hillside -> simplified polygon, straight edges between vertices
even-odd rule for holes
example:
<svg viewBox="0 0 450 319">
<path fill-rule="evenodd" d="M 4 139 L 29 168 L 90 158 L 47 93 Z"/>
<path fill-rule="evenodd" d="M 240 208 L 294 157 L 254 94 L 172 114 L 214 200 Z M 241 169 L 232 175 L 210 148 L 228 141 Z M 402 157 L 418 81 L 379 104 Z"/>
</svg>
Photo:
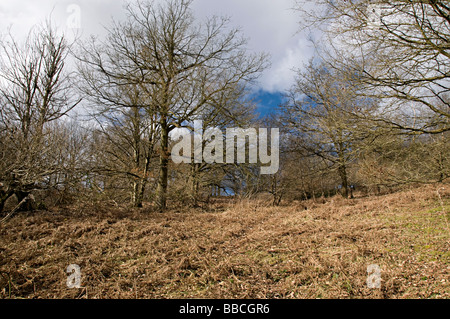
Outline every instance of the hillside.
<svg viewBox="0 0 450 319">
<path fill-rule="evenodd" d="M 245 201 L 216 207 L 208 212 L 197 210 L 161 214 L 123 208 L 112 205 L 89 205 L 59 209 L 48 212 L 19 213 L 0 229 L 0 298 L 299 298 L 450 298 L 450 186 L 424 186 L 388 195 L 347 200 L 338 197 L 272 207 L 257 201 Z M 71 264 L 79 264 L 81 271 L 81 289 L 68 289 L 66 267 Z M 381 289 L 369 289 L 366 283 L 368 266 L 374 264 L 381 268 Z"/>
</svg>

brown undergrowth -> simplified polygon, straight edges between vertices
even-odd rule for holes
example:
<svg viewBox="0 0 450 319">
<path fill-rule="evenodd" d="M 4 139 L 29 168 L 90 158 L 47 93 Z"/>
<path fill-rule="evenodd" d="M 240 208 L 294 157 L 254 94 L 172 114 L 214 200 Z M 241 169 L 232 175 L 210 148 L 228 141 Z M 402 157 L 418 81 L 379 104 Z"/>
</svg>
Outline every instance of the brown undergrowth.
<svg viewBox="0 0 450 319">
<path fill-rule="evenodd" d="M 195 210 L 175 211 L 164 214 L 121 208 L 114 205 L 88 205 L 45 212 L 18 214 L 0 229 L 0 298 L 450 298 L 450 235 L 448 225 L 450 217 L 450 187 L 439 185 L 422 187 L 387 195 L 347 200 L 339 197 L 327 199 L 324 204 L 314 200 L 272 208 L 260 201 L 243 201 L 210 211 Z M 71 264 L 78 264 L 81 269 L 82 288 L 68 289 L 66 267 Z M 368 289 L 367 284 L 367 267 L 373 263 L 381 267 L 381 289 Z"/>
</svg>

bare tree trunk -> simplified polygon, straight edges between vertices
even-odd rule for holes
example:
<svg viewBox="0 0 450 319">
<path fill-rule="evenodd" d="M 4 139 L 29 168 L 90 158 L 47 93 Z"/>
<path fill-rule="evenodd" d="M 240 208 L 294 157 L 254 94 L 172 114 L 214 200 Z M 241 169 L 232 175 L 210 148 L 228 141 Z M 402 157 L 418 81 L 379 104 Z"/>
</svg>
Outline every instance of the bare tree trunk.
<svg viewBox="0 0 450 319">
<path fill-rule="evenodd" d="M 144 176 L 139 180 L 139 183 L 137 183 L 137 186 L 134 191 L 135 196 L 134 200 L 134 207 L 141 208 L 143 207 L 143 204 L 144 194 L 147 182 L 147 171 L 145 168 L 144 172 Z"/>
<path fill-rule="evenodd" d="M 156 193 L 156 205 L 158 210 L 162 213 L 166 210 L 167 206 L 167 200 L 168 176 L 168 172 L 169 154 L 168 150 L 169 134 L 169 129 L 165 118 L 161 120 L 161 144 L 160 155 L 159 176 Z"/>
<path fill-rule="evenodd" d="M 191 167 L 191 193 L 192 203 L 194 207 L 198 207 L 199 191 L 199 172 L 198 173 L 199 168 L 199 164 L 193 163 Z"/>
<path fill-rule="evenodd" d="M 283 195 L 281 191 L 279 190 L 277 182 L 277 177 L 275 174 L 272 178 L 272 185 L 271 190 L 272 188 L 272 193 L 273 197 L 272 206 L 279 206 Z"/>
<path fill-rule="evenodd" d="M 142 179 L 139 185 L 139 187 L 137 193 L 136 203 L 136 207 L 142 208 L 143 207 L 143 203 L 144 195 L 146 184 L 146 179 Z"/>
<path fill-rule="evenodd" d="M 338 169 L 342 184 L 343 194 L 342 192 L 343 197 L 348 198 L 349 196 L 349 187 L 347 173 L 345 165 L 340 165 Z"/>
<path fill-rule="evenodd" d="M 138 184 L 138 186 L 135 190 L 135 201 L 134 203 L 135 207 L 142 208 L 143 206 L 143 202 L 145 189 L 147 184 L 147 177 L 149 169 L 151 153 L 150 151 L 149 154 L 146 159 L 145 167 L 144 168 L 143 175 Z"/>
<path fill-rule="evenodd" d="M 142 208 L 142 198 L 140 195 L 140 194 L 142 190 L 142 183 L 143 183 L 142 179 L 138 179 L 140 180 L 134 182 L 133 184 L 133 188 L 132 201 L 134 207 L 138 208 Z"/>
</svg>

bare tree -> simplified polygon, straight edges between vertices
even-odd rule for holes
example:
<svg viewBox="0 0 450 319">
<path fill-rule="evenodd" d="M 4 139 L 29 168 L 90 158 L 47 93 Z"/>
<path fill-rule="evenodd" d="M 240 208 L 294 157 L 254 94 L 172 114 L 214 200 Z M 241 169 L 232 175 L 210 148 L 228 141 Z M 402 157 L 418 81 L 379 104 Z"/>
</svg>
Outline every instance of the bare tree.
<svg viewBox="0 0 450 319">
<path fill-rule="evenodd" d="M 323 42 L 318 44 L 323 49 L 322 53 L 328 62 L 328 67 L 347 71 L 348 76 L 357 75 L 359 80 L 366 88 L 358 93 L 384 101 L 380 104 L 379 113 L 375 120 L 376 124 L 390 127 L 402 132 L 417 134 L 427 133 L 437 134 L 450 130 L 450 105 L 448 97 L 449 92 L 450 56 L 449 50 L 450 32 L 450 7 L 448 1 L 410 0 L 353 0 L 343 1 L 321 0 L 299 0 L 297 8 L 302 14 L 303 26 L 318 28 L 324 33 Z"/>
<path fill-rule="evenodd" d="M 158 128 L 156 115 L 151 108 L 146 107 L 145 95 L 141 95 L 138 86 L 133 84 L 118 86 L 114 92 L 103 91 L 100 96 L 92 92 L 91 88 L 85 84 L 92 79 L 88 77 L 86 82 L 81 83 L 80 87 L 86 95 L 86 99 L 92 102 L 93 109 L 91 115 L 96 123 L 95 131 L 102 135 L 99 145 L 92 145 L 94 152 L 95 162 L 92 166 L 89 174 L 97 174 L 124 179 L 129 186 L 125 188 L 131 188 L 131 200 L 134 207 L 142 207 L 151 167 L 151 162 L 155 155 L 155 150 L 158 140 Z M 102 90 L 102 82 L 97 82 L 97 78 L 93 77 L 91 82 L 97 90 Z M 82 76 L 87 77 L 83 69 Z M 115 105 L 111 105 L 113 100 Z"/>
<path fill-rule="evenodd" d="M 321 159 L 327 170 L 337 172 L 340 178 L 344 198 L 350 196 L 350 186 L 348 174 L 348 168 L 356 159 L 358 152 L 358 144 L 367 137 L 367 130 L 359 119 L 352 116 L 352 110 L 357 109 L 363 109 L 367 112 L 371 106 L 370 102 L 358 98 L 351 94 L 354 86 L 352 80 L 343 78 L 340 73 L 327 69 L 325 64 L 311 62 L 304 71 L 299 73 L 298 78 L 289 95 L 289 100 L 283 107 L 283 121 L 290 131 L 298 140 L 297 147 L 304 151 L 305 156 L 315 156 Z"/>
<path fill-rule="evenodd" d="M 202 133 L 205 135 L 208 129 L 216 128 L 225 133 L 227 127 L 247 127 L 255 123 L 255 106 L 244 87 L 238 86 L 233 90 L 224 90 L 221 94 L 217 94 L 213 101 L 210 102 L 210 106 L 203 109 L 199 118 L 202 122 Z M 207 193 L 209 198 L 211 187 L 215 186 L 223 189 L 222 181 L 231 171 L 235 169 L 234 165 L 227 165 L 223 157 L 222 163 L 208 163 L 204 161 L 201 163 L 190 163 L 190 197 L 193 202 L 194 206 L 196 206 L 201 197 L 201 193 Z M 201 150 L 204 151 L 206 144 L 212 140 L 204 136 L 202 142 Z M 224 134 L 213 137 L 222 140 L 224 146 L 226 142 L 226 136 Z"/>
<path fill-rule="evenodd" d="M 8 198 L 14 194 L 18 197 L 19 202 L 26 197 L 33 189 L 41 187 L 42 183 L 51 175 L 58 171 L 59 167 L 55 149 L 58 145 L 58 138 L 52 134 L 49 124 L 61 118 L 77 105 L 80 101 L 73 98 L 71 91 L 71 74 L 65 71 L 65 60 L 68 54 L 68 44 L 63 35 L 59 36 L 48 22 L 46 26 L 37 28 L 30 32 L 24 44 L 17 43 L 11 34 L 6 41 L 0 43 L 0 93 L 1 109 L 0 113 L 1 141 L 1 154 L 2 160 L 0 178 L 3 184 L 3 188 L 0 205 Z"/>
<path fill-rule="evenodd" d="M 159 146 L 159 173 L 156 200 L 157 207 L 161 212 L 166 209 L 168 181 L 169 145 L 169 134 L 174 128 L 183 126 L 186 122 L 198 117 L 206 107 L 214 106 L 214 100 L 224 91 L 233 90 L 237 84 L 244 86 L 253 80 L 266 65 L 265 55 L 248 55 L 245 50 L 245 40 L 241 38 L 238 30 L 229 28 L 227 19 L 214 17 L 200 23 L 196 21 L 190 9 L 191 1 L 187 0 L 178 1 L 172 0 L 161 4 L 140 1 L 135 5 L 127 5 L 128 19 L 122 23 L 116 23 L 109 31 L 108 42 L 100 44 L 95 40 L 90 46 L 86 46 L 80 57 L 86 68 L 94 68 L 96 74 L 103 80 L 102 87 L 111 88 L 131 83 L 137 85 L 145 101 L 145 107 L 155 113 L 160 131 Z M 103 91 L 96 90 L 101 95 Z"/>
</svg>

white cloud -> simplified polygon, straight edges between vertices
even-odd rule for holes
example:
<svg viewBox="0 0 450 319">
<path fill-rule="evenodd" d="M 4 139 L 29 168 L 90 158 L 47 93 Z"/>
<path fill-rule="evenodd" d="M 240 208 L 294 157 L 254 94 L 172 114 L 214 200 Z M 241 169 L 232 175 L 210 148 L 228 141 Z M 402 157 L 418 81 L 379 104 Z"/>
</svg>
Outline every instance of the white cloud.
<svg viewBox="0 0 450 319">
<path fill-rule="evenodd" d="M 301 67 L 309 58 L 312 52 L 304 35 L 298 33 L 298 16 L 291 8 L 294 4 L 292 0 L 194 0 L 193 9 L 198 16 L 223 15 L 230 16 L 232 25 L 240 27 L 245 35 L 249 40 L 249 49 L 256 52 L 264 51 L 271 55 L 271 68 L 264 73 L 260 80 L 261 89 L 272 92 L 281 91 L 290 88 L 294 75 L 291 69 Z M 33 25 L 41 23 L 51 15 L 54 23 L 67 31 L 67 21 L 70 15 L 67 11 L 69 5 L 74 4 L 80 6 L 81 20 L 81 35 L 86 36 L 92 34 L 103 35 L 104 27 L 111 22 L 111 17 L 118 19 L 124 18 L 123 1 L 110 0 L 9 0 L 0 2 L 0 32 L 5 33 L 8 26 L 12 25 L 14 34 L 18 36 L 25 36 Z"/>
<path fill-rule="evenodd" d="M 267 91 L 282 91 L 290 88 L 294 81 L 297 70 L 303 67 L 303 66 L 313 54 L 313 48 L 311 44 L 303 38 L 298 39 L 297 43 L 287 47 L 280 53 L 281 59 L 273 61 L 273 68 L 263 75 L 262 82 Z"/>
<path fill-rule="evenodd" d="M 241 28 L 245 36 L 249 38 L 249 49 L 259 52 L 263 51 L 271 54 L 271 68 L 264 73 L 260 80 L 261 89 L 271 92 L 282 91 L 290 88 L 296 73 L 291 70 L 302 67 L 312 55 L 312 50 L 305 34 L 298 33 L 298 15 L 291 9 L 294 5 L 293 0 L 229 0 L 225 1 L 215 0 L 196 0 L 193 5 L 198 14 L 209 15 L 214 14 L 231 16 L 232 23 Z"/>
<path fill-rule="evenodd" d="M 48 0 L 39 1 L 25 0 L 19 1 L 2 1 L 0 4 L 0 33 L 6 33 L 8 28 L 12 26 L 12 33 L 16 36 L 20 37 L 26 35 L 31 27 L 45 20 L 45 19 L 52 12 L 54 1 Z"/>
</svg>

